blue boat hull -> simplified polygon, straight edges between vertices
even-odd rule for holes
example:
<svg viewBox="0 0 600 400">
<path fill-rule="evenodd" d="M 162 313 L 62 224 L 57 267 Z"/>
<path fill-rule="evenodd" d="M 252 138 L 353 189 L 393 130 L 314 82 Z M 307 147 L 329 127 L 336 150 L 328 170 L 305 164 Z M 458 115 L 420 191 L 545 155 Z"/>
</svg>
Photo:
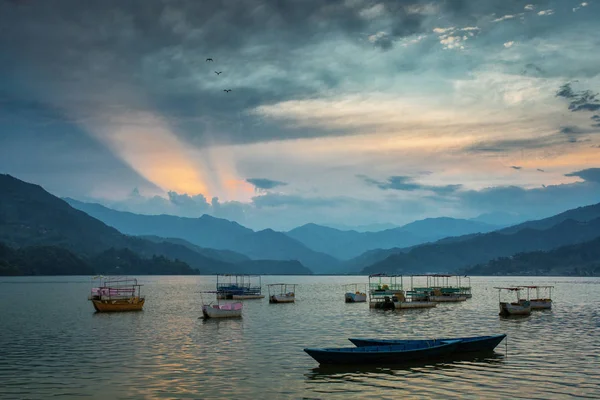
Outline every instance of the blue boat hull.
<svg viewBox="0 0 600 400">
<path fill-rule="evenodd" d="M 450 355 L 454 352 L 459 342 L 455 341 L 439 342 L 434 346 L 427 346 L 422 343 L 418 344 L 404 345 L 393 345 L 345 348 L 337 348 L 323 349 L 307 348 L 303 350 L 321 364 L 398 364 L 418 360 L 436 359 Z"/>
<path fill-rule="evenodd" d="M 366 339 L 350 338 L 349 340 L 358 347 L 395 345 L 423 343 L 430 346 L 433 346 L 443 341 L 458 340 L 461 342 L 457 345 L 456 352 L 459 353 L 478 352 L 493 351 L 506 336 L 504 333 L 500 335 L 457 338 L 450 338 L 430 340 L 396 340 L 374 339 Z"/>
</svg>

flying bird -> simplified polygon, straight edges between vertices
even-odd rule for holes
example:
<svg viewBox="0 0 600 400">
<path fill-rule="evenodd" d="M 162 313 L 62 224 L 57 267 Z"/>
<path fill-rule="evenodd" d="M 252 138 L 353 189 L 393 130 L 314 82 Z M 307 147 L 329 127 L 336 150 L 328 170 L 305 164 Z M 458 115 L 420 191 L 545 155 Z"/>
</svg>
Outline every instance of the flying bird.
<svg viewBox="0 0 600 400">
<path fill-rule="evenodd" d="M 519 170 L 523 168 L 520 166 L 511 166 L 510 168 L 517 170 Z"/>
<path fill-rule="evenodd" d="M 210 62 L 208 61 L 213 62 L 213 59 L 212 58 L 208 58 L 207 57 L 206 62 Z"/>
<path fill-rule="evenodd" d="M 542 169 L 539 169 L 538 167 L 537 171 L 542 172 L 546 172 Z"/>
<path fill-rule="evenodd" d="M 224 92 L 231 92 L 231 89 L 224 89 Z"/>
<path fill-rule="evenodd" d="M 222 72 L 223 71 L 213 71 L 218 75 L 220 75 Z"/>
</svg>

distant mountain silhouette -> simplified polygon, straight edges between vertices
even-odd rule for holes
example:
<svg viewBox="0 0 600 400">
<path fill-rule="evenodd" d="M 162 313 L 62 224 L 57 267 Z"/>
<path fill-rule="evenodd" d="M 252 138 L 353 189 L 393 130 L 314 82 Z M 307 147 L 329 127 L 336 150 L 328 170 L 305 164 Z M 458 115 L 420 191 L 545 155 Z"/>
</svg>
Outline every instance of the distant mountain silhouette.
<svg viewBox="0 0 600 400">
<path fill-rule="evenodd" d="M 588 241 L 600 236 L 600 218 L 585 222 L 576 221 L 571 219 L 565 220 L 545 230 L 525 228 L 513 233 L 506 233 L 494 232 L 477 235 L 466 240 L 451 242 L 441 242 L 417 246 L 404 253 L 390 255 L 385 259 L 361 270 L 364 274 L 381 272 L 408 273 L 431 272 L 451 272 L 477 264 L 485 263 L 494 258 L 513 255 L 517 253 L 539 250 L 545 251 L 562 246 Z"/>
<path fill-rule="evenodd" d="M 600 276 L 600 237 L 591 241 L 560 247 L 554 250 L 519 253 L 509 257 L 503 257 L 467 269 L 462 272 L 471 275 L 542 275 L 565 276 L 571 275 L 580 276 Z"/>
<path fill-rule="evenodd" d="M 541 230 L 542 229 L 547 229 L 560 223 L 567 220 L 571 220 L 583 222 L 593 220 L 600 217 L 600 204 L 596 204 L 575 208 L 547 218 L 525 222 L 499 230 L 499 232 L 508 234 L 517 232 L 522 229 L 529 228 Z"/>
<path fill-rule="evenodd" d="M 172 238 L 181 238 L 197 246 L 222 250 L 230 250 L 247 256 L 252 259 L 265 260 L 279 260 L 284 261 L 297 260 L 304 266 L 317 273 L 331 271 L 339 265 L 339 261 L 332 256 L 314 251 L 298 241 L 282 233 L 268 229 L 263 231 L 256 232 L 237 223 L 226 220 L 205 215 L 199 218 L 186 218 L 167 215 L 143 215 L 113 210 L 98 204 L 86 203 L 67 198 L 65 200 L 74 207 L 100 220 L 124 233 L 132 235 L 153 235 Z"/>
<path fill-rule="evenodd" d="M 183 239 L 177 238 L 164 238 L 153 235 L 148 235 L 139 237 L 157 243 L 165 242 L 182 245 L 198 253 L 210 258 L 221 261 L 234 264 L 249 261 L 250 258 L 240 253 L 228 250 L 220 250 L 209 248 L 204 248 L 193 244 Z"/>
<path fill-rule="evenodd" d="M 499 227 L 474 221 L 443 217 L 439 218 L 430 218 L 413 222 L 401 227 L 375 232 L 343 231 L 311 223 L 294 229 L 285 234 L 301 242 L 313 250 L 329 254 L 337 258 L 344 260 L 350 259 L 370 250 L 381 249 L 404 248 L 436 240 L 450 236 L 456 236 L 479 232 L 483 233 L 493 231 Z"/>
<path fill-rule="evenodd" d="M 468 219 L 472 221 L 480 222 L 498 226 L 499 228 L 501 227 L 512 226 L 527 220 L 529 219 L 518 214 L 509 212 L 503 212 L 497 211 L 495 212 L 485 213 L 473 218 Z"/>
<path fill-rule="evenodd" d="M 21 181 L 8 175 L 0 175 L 0 241 L 11 247 L 54 246 L 66 249 L 79 256 L 89 258 L 109 249 L 129 249 L 143 258 L 148 259 L 156 255 L 166 257 L 173 260 L 178 259 L 201 271 L 214 270 L 229 265 L 227 263 L 207 257 L 182 245 L 165 242 L 155 243 L 139 238 L 127 236 L 82 212 L 71 207 L 64 201 L 52 195 L 39 186 Z"/>
<path fill-rule="evenodd" d="M 5 243 L 10 259 L 0 260 L 11 272 L 19 271 L 30 274 L 47 273 L 84 273 L 92 271 L 109 271 L 117 273 L 113 268 L 125 259 L 130 261 L 118 270 L 130 273 L 165 274 L 197 273 L 187 269 L 191 267 L 203 273 L 229 272 L 241 269 L 250 273 L 261 273 L 260 264 L 236 266 L 234 262 L 248 262 L 244 256 L 233 252 L 195 248 L 188 243 L 179 243 L 171 239 L 154 238 L 150 240 L 126 235 L 83 212 L 72 207 L 66 202 L 52 195 L 39 186 L 21 181 L 11 176 L 0 174 L 0 243 Z M 44 254 L 47 259 L 62 263 L 61 270 L 52 270 L 50 266 L 37 268 L 28 260 L 40 260 L 39 254 Z M 280 263 L 281 273 L 311 273 L 299 263 Z M 270 263 L 265 269 L 271 271 L 276 264 Z M 102 259 L 109 265 L 98 265 Z M 208 223 L 215 223 L 210 218 Z"/>
</svg>

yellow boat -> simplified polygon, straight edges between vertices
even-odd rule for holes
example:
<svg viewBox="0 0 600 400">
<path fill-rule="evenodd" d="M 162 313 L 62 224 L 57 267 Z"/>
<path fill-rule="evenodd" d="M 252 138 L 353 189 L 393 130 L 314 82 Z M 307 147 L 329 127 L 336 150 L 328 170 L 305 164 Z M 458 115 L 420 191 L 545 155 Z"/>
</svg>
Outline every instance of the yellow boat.
<svg viewBox="0 0 600 400">
<path fill-rule="evenodd" d="M 141 311 L 145 302 L 145 298 L 141 294 L 141 285 L 137 283 L 137 279 L 133 278 L 121 277 L 108 278 L 100 277 L 102 283 L 97 287 L 92 288 L 89 299 L 97 312 L 112 312 L 135 311 Z M 98 280 L 98 277 L 93 278 Z"/>
</svg>

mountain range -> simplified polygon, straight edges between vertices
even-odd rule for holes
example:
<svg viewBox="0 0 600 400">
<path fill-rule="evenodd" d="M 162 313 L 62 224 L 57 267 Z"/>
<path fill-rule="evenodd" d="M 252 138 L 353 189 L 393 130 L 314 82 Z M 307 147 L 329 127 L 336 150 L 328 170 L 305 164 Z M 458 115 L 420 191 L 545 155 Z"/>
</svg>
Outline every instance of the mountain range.
<svg viewBox="0 0 600 400">
<path fill-rule="evenodd" d="M 173 266 L 176 271 L 181 271 L 181 265 L 175 263 L 180 261 L 202 273 L 235 273 L 239 270 L 261 272 L 260 264 L 248 264 L 249 260 L 240 255 L 236 256 L 229 251 L 193 249 L 188 245 L 167 240 L 152 240 L 126 235 L 83 212 L 72 207 L 66 202 L 52 195 L 39 186 L 21 181 L 9 175 L 0 175 L 0 242 L 12 249 L 19 249 L 21 253 L 16 255 L 6 250 L 4 263 L 13 267 L 15 262 L 28 257 L 27 249 L 31 250 L 46 246 L 47 253 L 57 252 L 51 248 L 63 249 L 86 261 L 92 260 L 108 250 L 120 251 L 126 248 L 142 259 L 150 266 L 154 257 L 163 257 L 174 262 Z M 287 261 L 278 263 L 282 272 L 304 274 L 312 272 L 297 262 Z M 118 253 L 113 252 L 112 264 L 118 263 Z M 267 270 L 273 270 L 274 263 L 269 261 Z M 232 262 L 232 257 L 237 257 L 241 265 Z M 23 262 L 21 266 L 27 269 L 27 263 Z M 103 268 L 110 269 L 110 265 Z M 104 259 L 109 263 L 109 258 Z M 61 257 L 67 257 L 61 253 Z"/>
<path fill-rule="evenodd" d="M 304 266 L 315 272 L 330 272 L 338 268 L 340 261 L 330 255 L 312 250 L 300 242 L 285 234 L 268 229 L 256 232 L 237 223 L 207 215 L 196 218 L 187 218 L 168 215 L 143 215 L 113 210 L 98 204 L 80 202 L 73 199 L 65 199 L 70 205 L 111 226 L 126 234 L 144 236 L 152 235 L 161 237 L 178 238 L 201 247 L 240 253 L 253 260 L 274 260 L 287 261 L 294 260 L 298 261 Z"/>
<path fill-rule="evenodd" d="M 311 223 L 294 229 L 285 234 L 301 242 L 313 250 L 331 255 L 342 260 L 347 260 L 358 256 L 369 250 L 380 249 L 403 248 L 434 241 L 451 236 L 458 236 L 473 233 L 479 233 L 490 232 L 500 227 L 479 222 L 452 218 L 442 217 L 440 218 L 430 218 L 413 222 L 401 227 L 374 232 L 343 231 Z"/>
<path fill-rule="evenodd" d="M 400 250 L 394 254 L 387 254 L 387 258 L 363 268 L 362 272 L 367 274 L 384 272 L 397 273 L 449 272 L 490 261 L 495 258 L 508 256 L 522 252 L 539 251 L 546 251 L 563 246 L 585 242 L 600 237 L 600 204 L 569 210 L 556 216 L 536 221 L 527 222 L 513 227 L 490 233 L 441 240 L 435 243 L 420 245 L 404 251 Z"/>
<path fill-rule="evenodd" d="M 590 241 L 561 247 L 551 250 L 519 253 L 509 257 L 501 257 L 482 264 L 466 269 L 461 273 L 473 275 L 522 275 L 587 276 L 600 276 L 600 237 Z"/>
<path fill-rule="evenodd" d="M 237 223 L 205 215 L 199 218 L 184 218 L 167 215 L 141 215 L 113 210 L 97 204 L 57 198 L 39 186 L 21 181 L 9 175 L 0 175 L 0 275 L 117 273 L 178 274 L 249 273 L 254 274 L 369 273 L 414 273 L 467 271 L 471 273 L 494 274 L 522 269 L 545 273 L 560 271 L 570 274 L 597 274 L 598 256 L 593 248 L 600 236 L 600 204 L 569 210 L 557 215 L 508 227 L 500 227 L 479 221 L 448 218 L 431 218 L 376 232 L 337 229 L 315 224 L 307 224 L 287 232 L 279 232 L 269 229 L 254 231 Z M 574 268 L 561 269 L 549 257 L 558 257 Z M 544 269 L 543 262 L 554 267 Z"/>
</svg>

